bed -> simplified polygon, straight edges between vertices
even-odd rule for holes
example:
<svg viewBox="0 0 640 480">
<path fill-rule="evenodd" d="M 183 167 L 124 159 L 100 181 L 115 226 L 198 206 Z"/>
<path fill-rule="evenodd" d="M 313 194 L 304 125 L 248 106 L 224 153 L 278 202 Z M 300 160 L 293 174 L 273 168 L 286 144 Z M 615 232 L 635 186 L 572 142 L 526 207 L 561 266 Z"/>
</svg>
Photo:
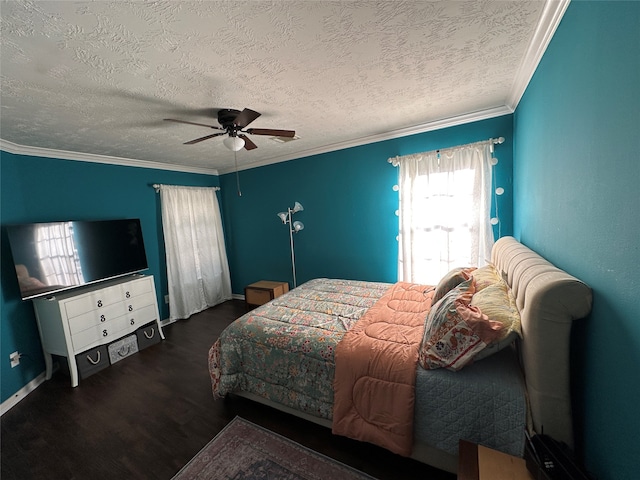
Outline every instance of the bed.
<svg viewBox="0 0 640 480">
<path fill-rule="evenodd" d="M 589 315 L 592 298 L 590 287 L 563 271 L 511 237 L 503 237 L 493 245 L 491 264 L 478 270 L 468 269 L 454 282 L 445 278 L 436 286 L 426 286 L 315 278 L 239 318 L 224 330 L 209 351 L 209 369 L 215 398 L 236 394 L 328 427 L 336 433 L 379 445 L 449 472 L 456 472 L 458 441 L 464 439 L 520 457 L 524 452 L 525 431 L 544 433 L 573 447 L 569 360 L 571 323 Z M 489 268 L 508 289 L 509 299 L 498 309 L 515 309 L 519 320 L 507 338 L 486 340 L 474 343 L 474 349 L 483 347 L 463 365 L 446 364 L 446 369 L 429 366 L 429 348 L 443 342 L 431 342 L 433 331 L 443 332 L 442 324 L 434 326 L 437 310 L 450 298 L 473 298 L 467 306 L 487 318 L 474 304 Z M 355 338 L 369 340 L 374 329 L 396 346 L 398 338 L 414 337 L 409 346 L 400 346 L 402 361 L 407 363 L 412 379 L 406 386 L 395 378 L 379 379 L 369 370 L 354 380 L 346 397 L 364 393 L 362 400 L 350 409 L 361 423 L 354 433 L 341 428 L 345 415 L 340 411 L 345 394 L 341 380 L 360 368 L 371 369 L 376 346 L 344 346 Z M 379 443 L 377 434 L 367 435 L 371 424 L 385 433 L 396 432 L 404 444 L 400 447 Z M 388 393 L 385 401 L 373 400 L 377 385 Z M 399 306 L 398 299 L 408 299 L 409 317 Z M 387 316 L 395 316 L 408 325 L 392 326 Z M 344 357 L 351 349 L 361 360 Z M 374 315 L 383 303 L 383 319 Z M 400 369 L 386 366 L 384 372 Z"/>
</svg>

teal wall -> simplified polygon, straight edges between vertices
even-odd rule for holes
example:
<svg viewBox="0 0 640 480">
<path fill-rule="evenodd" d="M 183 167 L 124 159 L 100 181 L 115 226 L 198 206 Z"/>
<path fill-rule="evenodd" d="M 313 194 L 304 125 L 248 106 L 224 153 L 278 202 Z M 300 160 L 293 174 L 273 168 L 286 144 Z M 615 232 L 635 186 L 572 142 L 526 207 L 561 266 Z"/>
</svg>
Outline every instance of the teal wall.
<svg viewBox="0 0 640 480">
<path fill-rule="evenodd" d="M 637 409 L 640 404 L 640 320 L 637 297 L 639 289 L 640 243 L 640 2 L 579 2 L 571 3 L 515 113 L 514 126 L 514 206 L 514 233 L 521 241 L 590 285 L 594 292 L 593 310 L 589 318 L 577 326 L 574 341 L 573 378 L 578 449 L 590 471 L 601 480 L 637 479 L 640 471 L 640 416 Z"/>
<path fill-rule="evenodd" d="M 142 226 L 149 266 L 147 273 L 154 276 L 162 318 L 168 318 L 168 309 L 162 300 L 167 291 L 165 257 L 162 234 L 159 196 L 150 185 L 157 183 L 202 186 L 219 186 L 219 176 L 175 172 L 160 170 L 45 158 L 11 154 L 3 151 L 0 158 L 0 217 L 2 225 L 0 241 L 0 348 L 1 402 L 6 400 L 45 370 L 44 362 L 31 300 L 21 302 L 7 238 L 5 224 L 50 221 L 125 218 L 140 218 Z M 10 368 L 9 354 L 16 351 L 26 354 L 17 368 Z"/>
<path fill-rule="evenodd" d="M 305 229 L 294 237 L 298 284 L 315 277 L 328 277 L 393 282 L 397 280 L 398 218 L 394 213 L 398 208 L 398 194 L 392 188 L 397 182 L 397 170 L 386 161 L 391 157 L 432 150 L 504 136 L 505 143 L 496 147 L 496 156 L 499 160 L 496 170 L 497 185 L 505 188 L 505 194 L 499 198 L 502 236 L 512 234 L 512 115 L 506 115 L 488 120 L 303 158 L 239 172 L 242 196 L 237 195 L 235 173 L 221 176 L 222 200 L 233 292 L 242 295 L 244 286 L 263 279 L 285 281 L 293 285 L 288 230 L 275 215 L 298 201 L 306 208 L 293 217 L 305 223 Z"/>
<path fill-rule="evenodd" d="M 305 223 L 305 230 L 295 237 L 298 283 L 320 276 L 394 282 L 397 276 L 397 222 L 398 194 L 391 189 L 397 182 L 397 170 L 386 162 L 389 157 L 425 151 L 504 136 L 507 141 L 495 150 L 500 162 L 496 170 L 497 184 L 505 187 L 506 193 L 499 199 L 502 235 L 512 233 L 512 115 L 315 156 L 239 172 L 242 196 L 237 195 L 235 174 L 213 176 L 0 153 L 0 219 L 3 226 L 11 223 L 137 217 L 141 219 L 150 273 L 155 277 L 162 319 L 169 316 L 163 300 L 167 287 L 159 198 L 150 185 L 157 183 L 223 187 L 219 193 L 234 293 L 243 294 L 244 285 L 263 279 L 292 281 L 287 227 L 281 224 L 276 214 L 299 200 L 306 209 L 295 217 Z M 0 361 L 1 401 L 6 400 L 45 370 L 31 301 L 21 302 L 5 230 L 1 229 L 0 359 L 17 350 L 26 354 L 19 367 L 11 369 L 8 360 Z"/>
<path fill-rule="evenodd" d="M 512 234 L 550 260 L 588 283 L 595 291 L 591 317 L 575 326 L 573 368 L 577 452 L 600 480 L 634 479 L 640 469 L 640 450 L 637 439 L 640 423 L 636 408 L 640 403 L 640 321 L 635 298 L 640 282 L 636 273 L 640 264 L 640 28 L 640 2 L 572 2 L 569 7 L 513 117 L 507 116 L 239 172 L 243 196 L 237 197 L 234 174 L 220 176 L 221 200 L 234 293 L 243 293 L 244 285 L 262 279 L 291 280 L 287 231 L 275 214 L 299 200 L 306 208 L 295 217 L 305 223 L 305 230 L 295 237 L 299 283 L 317 276 L 393 281 L 396 277 L 397 194 L 392 190 L 398 172 L 385 161 L 391 157 L 502 136 L 508 141 L 497 148 L 499 185 L 508 192 L 500 200 L 503 235 Z M 167 292 L 158 198 L 148 184 L 218 185 L 218 177 L 4 154 L 0 162 L 1 224 L 79 218 L 141 217 L 150 265 L 149 273 L 155 275 L 160 298 Z M 44 370 L 31 302 L 21 302 L 8 257 L 6 232 L 2 229 L 0 315 L 2 402 Z M 10 369 L 7 356 L 16 349 L 29 355 L 18 368 Z"/>
</svg>

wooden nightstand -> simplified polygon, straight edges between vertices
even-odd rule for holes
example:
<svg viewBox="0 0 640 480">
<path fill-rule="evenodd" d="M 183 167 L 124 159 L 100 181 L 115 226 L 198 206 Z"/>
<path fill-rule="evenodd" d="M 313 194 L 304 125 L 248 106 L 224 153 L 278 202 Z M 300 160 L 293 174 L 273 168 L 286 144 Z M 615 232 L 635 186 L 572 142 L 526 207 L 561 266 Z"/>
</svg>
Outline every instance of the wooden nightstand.
<svg viewBox="0 0 640 480">
<path fill-rule="evenodd" d="M 267 281 L 263 280 L 249 285 L 245 287 L 245 304 L 248 310 L 264 304 L 275 298 L 280 296 L 289 291 L 289 285 L 287 282 Z"/>
<path fill-rule="evenodd" d="M 458 480 L 534 480 L 534 478 L 527 469 L 524 459 L 516 457 L 470 442 L 464 440 L 460 440 L 459 445 Z"/>
</svg>

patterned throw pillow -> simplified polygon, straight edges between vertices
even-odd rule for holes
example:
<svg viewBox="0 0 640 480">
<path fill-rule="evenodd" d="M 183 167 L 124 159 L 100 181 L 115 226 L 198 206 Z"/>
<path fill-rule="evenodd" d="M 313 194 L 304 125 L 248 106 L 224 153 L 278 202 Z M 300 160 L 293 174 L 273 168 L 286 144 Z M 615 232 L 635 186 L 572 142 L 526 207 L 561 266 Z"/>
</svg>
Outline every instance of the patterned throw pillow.
<svg viewBox="0 0 640 480">
<path fill-rule="evenodd" d="M 474 278 L 470 278 L 451 290 L 437 303 L 431 309 L 426 320 L 424 337 L 419 352 L 419 363 L 424 369 L 446 368 L 452 370 L 458 370 L 473 360 L 474 356 L 492 342 L 500 337 L 503 326 L 500 322 L 492 321 L 476 307 L 470 306 L 470 302 L 476 290 Z"/>
<path fill-rule="evenodd" d="M 473 271 L 471 275 L 474 279 L 476 283 L 476 291 L 478 292 L 491 285 L 504 282 L 501 275 L 493 264 L 489 264 Z"/>
<path fill-rule="evenodd" d="M 500 322 L 503 326 L 499 337 L 495 340 L 482 351 L 476 355 L 475 360 L 479 360 L 487 357 L 499 351 L 509 345 L 518 337 L 522 337 L 521 324 L 521 320 L 520 316 L 513 293 L 505 282 L 501 281 L 487 287 L 475 293 L 470 302 L 471 306 L 478 307 L 490 320 Z"/>
<path fill-rule="evenodd" d="M 432 302 L 434 304 L 442 298 L 447 293 L 464 281 L 470 279 L 471 273 L 477 268 L 473 267 L 468 268 L 456 268 L 451 270 L 441 279 L 436 287 L 434 296 Z"/>
</svg>

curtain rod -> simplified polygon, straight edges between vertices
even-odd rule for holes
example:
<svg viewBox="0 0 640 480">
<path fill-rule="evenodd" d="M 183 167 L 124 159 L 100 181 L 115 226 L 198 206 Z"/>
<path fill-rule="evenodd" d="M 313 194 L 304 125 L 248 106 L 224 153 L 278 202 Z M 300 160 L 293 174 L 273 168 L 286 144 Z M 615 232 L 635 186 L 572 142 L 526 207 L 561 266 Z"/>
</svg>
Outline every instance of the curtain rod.
<svg viewBox="0 0 640 480">
<path fill-rule="evenodd" d="M 220 187 L 197 187 L 183 186 L 181 187 L 190 188 L 211 188 L 215 191 L 219 191 L 220 189 Z M 151 186 L 153 187 L 156 193 L 159 193 L 160 189 L 162 185 L 160 184 L 152 184 Z"/>
<path fill-rule="evenodd" d="M 433 150 L 426 152 L 418 152 L 418 154 L 424 154 L 439 153 L 448 151 L 477 144 L 488 142 L 490 143 L 490 150 L 492 154 L 494 151 L 494 145 L 504 143 L 505 139 L 503 136 L 496 138 L 490 138 L 487 140 L 451 147 L 440 149 Z M 399 155 L 388 159 L 388 163 L 392 163 L 401 157 Z"/>
</svg>

